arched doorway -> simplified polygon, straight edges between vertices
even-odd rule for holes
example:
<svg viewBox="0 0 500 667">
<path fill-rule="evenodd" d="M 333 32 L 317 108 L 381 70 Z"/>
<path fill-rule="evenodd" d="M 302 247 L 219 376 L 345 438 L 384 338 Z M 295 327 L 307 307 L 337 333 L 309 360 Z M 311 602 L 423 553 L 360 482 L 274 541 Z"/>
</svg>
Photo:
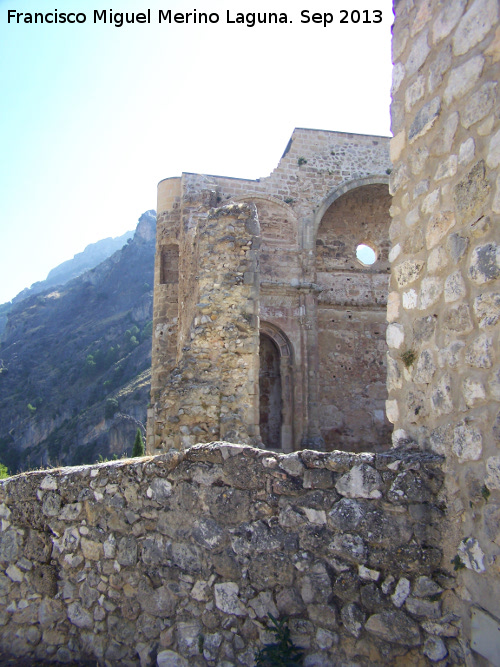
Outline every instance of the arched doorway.
<svg viewBox="0 0 500 667">
<path fill-rule="evenodd" d="M 260 339 L 259 399 L 260 432 L 263 444 L 266 448 L 277 449 L 281 448 L 282 404 L 282 392 L 280 366 L 280 353 L 276 345 L 270 337 L 261 332 Z"/>
<path fill-rule="evenodd" d="M 259 411 L 261 440 L 264 446 L 273 449 L 280 449 L 284 452 L 291 452 L 294 448 L 294 430 L 293 423 L 294 417 L 293 361 L 292 346 L 286 335 L 279 328 L 268 322 L 261 320 L 260 327 Z"/>
</svg>

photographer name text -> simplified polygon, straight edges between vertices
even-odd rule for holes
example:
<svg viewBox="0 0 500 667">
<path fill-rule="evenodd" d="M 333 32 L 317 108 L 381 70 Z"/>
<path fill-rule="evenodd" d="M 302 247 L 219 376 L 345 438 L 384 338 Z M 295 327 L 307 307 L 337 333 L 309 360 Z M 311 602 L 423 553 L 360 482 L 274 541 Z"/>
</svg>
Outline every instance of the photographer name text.
<svg viewBox="0 0 500 667">
<path fill-rule="evenodd" d="M 150 9 L 139 12 L 115 12 L 111 10 L 93 10 L 92 14 L 83 12 L 60 12 L 56 9 L 52 12 L 21 12 L 10 9 L 7 12 L 7 23 L 12 24 L 80 24 L 89 23 L 110 25 L 118 28 L 132 24 L 185 24 L 189 25 L 200 24 L 210 25 L 219 24 L 252 27 L 264 24 L 291 24 L 295 21 L 300 23 L 327 27 L 335 24 L 379 24 L 383 21 L 382 11 L 374 9 L 358 10 L 339 9 L 331 12 L 316 12 L 303 9 L 297 17 L 285 12 L 236 12 L 230 9 L 223 12 L 200 12 L 196 10 L 189 12 L 175 12 L 170 9 L 154 11 Z"/>
</svg>

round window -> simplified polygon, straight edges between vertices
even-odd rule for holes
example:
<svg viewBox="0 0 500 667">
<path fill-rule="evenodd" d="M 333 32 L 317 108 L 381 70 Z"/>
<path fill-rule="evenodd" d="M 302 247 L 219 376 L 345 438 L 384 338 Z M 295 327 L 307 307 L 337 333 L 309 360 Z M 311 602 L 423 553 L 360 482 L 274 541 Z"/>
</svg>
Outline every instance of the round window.
<svg viewBox="0 0 500 667">
<path fill-rule="evenodd" d="M 359 244 L 356 249 L 356 256 L 359 261 L 364 265 L 370 265 L 374 264 L 377 259 L 377 255 L 374 249 L 369 246 L 365 244 Z"/>
</svg>

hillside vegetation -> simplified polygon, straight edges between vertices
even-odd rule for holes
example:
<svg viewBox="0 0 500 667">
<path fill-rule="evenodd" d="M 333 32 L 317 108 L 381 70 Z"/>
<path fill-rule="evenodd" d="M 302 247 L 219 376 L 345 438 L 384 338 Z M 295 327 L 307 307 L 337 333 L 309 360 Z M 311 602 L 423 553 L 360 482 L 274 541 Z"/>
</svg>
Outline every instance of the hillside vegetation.
<svg viewBox="0 0 500 667">
<path fill-rule="evenodd" d="M 0 462 L 13 472 L 43 465 L 76 465 L 131 452 L 138 427 L 144 429 L 149 398 L 151 351 L 153 282 L 156 223 L 154 211 L 148 211 L 140 219 L 133 239 L 99 265 L 67 283 L 28 297 L 12 305 L 0 348 Z"/>
</svg>

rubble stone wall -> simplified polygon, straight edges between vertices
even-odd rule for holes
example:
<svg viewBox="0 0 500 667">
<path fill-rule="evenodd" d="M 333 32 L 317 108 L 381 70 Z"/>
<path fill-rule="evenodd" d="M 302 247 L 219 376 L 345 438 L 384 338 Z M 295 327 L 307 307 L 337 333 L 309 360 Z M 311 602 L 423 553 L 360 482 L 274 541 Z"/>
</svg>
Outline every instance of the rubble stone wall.
<svg viewBox="0 0 500 667">
<path fill-rule="evenodd" d="M 439 569 L 440 557 L 442 461 L 437 454 L 393 451 L 381 454 L 320 453 L 308 450 L 287 455 L 221 442 L 139 459 L 25 474 L 0 482 L 0 647 L 4 655 L 55 661 L 113 665 L 254 666 L 254 652 L 275 638 L 267 629 L 268 614 L 289 619 L 292 641 L 306 652 L 305 667 L 323 667 L 355 661 L 359 665 L 425 665 L 448 656 L 448 664 L 462 664 L 455 616 L 449 612 L 449 594 L 454 580 Z"/>
<path fill-rule="evenodd" d="M 500 362 L 499 349 L 500 307 L 500 126 L 499 99 L 500 57 L 499 3 L 495 0 L 455 0 L 449 3 L 403 0 L 395 3 L 393 92 L 391 157 L 395 165 L 391 174 L 392 210 L 392 277 L 389 297 L 387 341 L 389 346 L 387 414 L 395 424 L 394 443 L 416 442 L 422 448 L 446 455 L 447 530 L 443 533 L 444 564 L 457 569 L 456 606 L 463 618 L 464 642 L 471 639 L 471 605 L 477 604 L 499 619 L 500 531 Z M 478 653 L 469 654 L 470 664 L 484 664 Z"/>
<path fill-rule="evenodd" d="M 257 409 L 259 354 L 259 329 L 258 325 L 259 297 L 258 267 L 260 236 L 257 214 L 254 205 L 241 203 L 211 209 L 212 195 L 209 191 L 205 206 L 192 211 L 182 211 L 188 221 L 182 225 L 180 237 L 181 263 L 178 279 L 179 306 L 176 362 L 164 379 L 154 414 L 154 430 L 157 441 L 161 441 L 164 449 L 184 449 L 198 442 L 225 439 L 234 442 L 254 444 L 259 441 L 259 421 Z M 160 259 L 165 254 L 160 245 Z"/>
</svg>

